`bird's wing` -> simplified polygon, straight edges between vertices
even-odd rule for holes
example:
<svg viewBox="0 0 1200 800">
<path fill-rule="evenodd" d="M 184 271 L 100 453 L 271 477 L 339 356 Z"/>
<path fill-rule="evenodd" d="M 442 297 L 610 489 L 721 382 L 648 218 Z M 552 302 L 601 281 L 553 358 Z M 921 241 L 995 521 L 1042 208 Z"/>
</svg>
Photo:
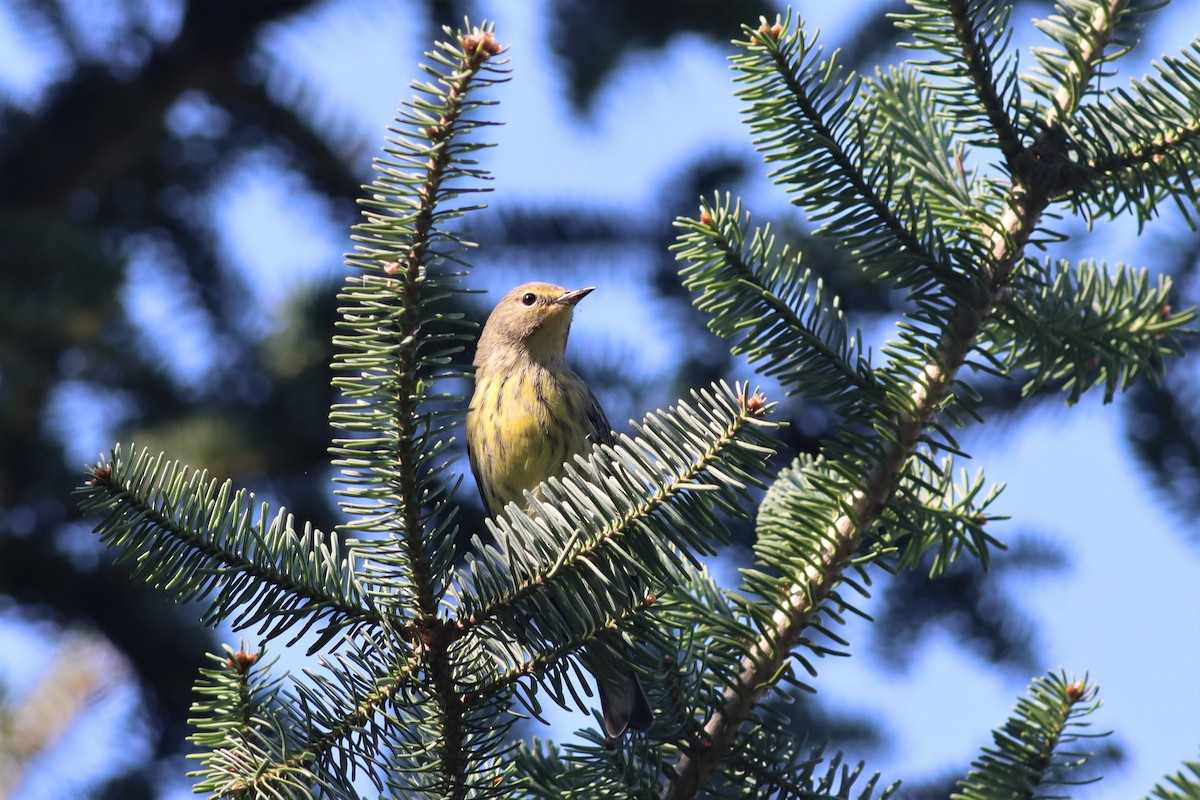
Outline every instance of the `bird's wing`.
<svg viewBox="0 0 1200 800">
<path fill-rule="evenodd" d="M 470 468 L 482 501 L 485 511 L 489 516 L 493 513 L 490 507 L 488 499 L 483 487 L 483 482 L 479 467 L 477 456 L 469 434 L 466 438 L 467 451 Z"/>
<path fill-rule="evenodd" d="M 616 444 L 616 438 L 601 405 L 593 392 L 588 388 L 588 397 L 589 403 L 587 411 L 588 420 L 592 428 L 592 437 L 594 442 L 611 446 Z"/>
</svg>

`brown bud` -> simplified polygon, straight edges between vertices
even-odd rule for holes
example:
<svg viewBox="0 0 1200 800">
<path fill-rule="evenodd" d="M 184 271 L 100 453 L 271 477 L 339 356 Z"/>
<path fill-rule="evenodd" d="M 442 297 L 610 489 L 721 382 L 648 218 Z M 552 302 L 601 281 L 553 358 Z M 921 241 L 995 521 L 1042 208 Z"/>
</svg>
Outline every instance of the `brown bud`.
<svg viewBox="0 0 1200 800">
<path fill-rule="evenodd" d="M 698 220 L 701 225 L 711 228 L 713 224 L 712 216 L 707 209 L 703 209 L 700 213 Z"/>
<path fill-rule="evenodd" d="M 770 25 L 764 20 L 757 30 L 757 34 L 751 37 L 751 41 L 755 44 L 764 44 L 766 40 L 778 41 L 782 34 L 783 30 L 782 25 L 778 23 Z"/>
<path fill-rule="evenodd" d="M 460 39 L 460 44 L 468 57 L 477 58 L 485 60 L 500 53 L 503 49 L 496 41 L 492 32 L 476 28 L 469 33 L 463 35 Z"/>
<path fill-rule="evenodd" d="M 1087 687 L 1084 681 L 1078 680 L 1068 685 L 1065 692 L 1068 702 L 1073 703 L 1078 702 L 1084 695 Z"/>
<path fill-rule="evenodd" d="M 112 477 L 112 469 L 110 464 L 100 464 L 95 467 L 93 471 L 93 477 L 88 484 L 94 487 L 110 482 Z"/>
<path fill-rule="evenodd" d="M 243 650 L 239 650 L 230 658 L 226 662 L 227 666 L 240 672 L 245 672 L 258 661 L 258 653 L 250 653 Z"/>
<path fill-rule="evenodd" d="M 766 399 L 762 392 L 756 392 L 744 400 L 743 405 L 744 409 L 751 415 L 756 416 L 762 413 L 766 403 Z"/>
</svg>

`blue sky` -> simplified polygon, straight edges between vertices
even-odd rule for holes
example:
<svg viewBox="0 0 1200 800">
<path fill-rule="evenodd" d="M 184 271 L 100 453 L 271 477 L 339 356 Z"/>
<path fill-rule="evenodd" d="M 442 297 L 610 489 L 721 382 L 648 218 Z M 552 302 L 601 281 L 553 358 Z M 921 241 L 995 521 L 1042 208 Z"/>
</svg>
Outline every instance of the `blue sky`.
<svg viewBox="0 0 1200 800">
<path fill-rule="evenodd" d="M 1074 409 L 1058 408 L 973 432 L 964 444 L 991 481 L 1008 484 L 997 509 L 1014 517 L 988 530 L 1002 540 L 1031 529 L 1068 552 L 1072 564 L 1066 572 L 1008 579 L 1019 605 L 1037 621 L 1043 668 L 1090 675 L 1100 685 L 1103 708 L 1092 718 L 1097 728 L 1116 730 L 1131 759 L 1123 768 L 1077 795 L 1097 799 L 1141 796 L 1183 760 L 1200 756 L 1200 551 L 1180 530 L 1196 522 L 1170 516 L 1161 497 L 1138 469 L 1122 434 L 1120 410 L 1089 398 Z M 484 4 L 512 58 L 513 80 L 495 91 L 505 125 L 492 133 L 501 145 L 487 155 L 497 191 L 487 200 L 498 207 L 531 198 L 596 206 L 628 205 L 652 213 L 660 181 L 704 145 L 750 150 L 749 137 L 739 120 L 724 48 L 684 36 L 662 53 L 637 57 L 625 63 L 599 96 L 593 117 L 581 122 L 566 111 L 562 85 L 545 49 L 543 2 Z M 860 650 L 872 631 L 857 621 L 848 630 L 854 658 L 823 661 L 816 685 L 828 705 L 879 719 L 892 746 L 886 752 L 862 756 L 887 779 L 912 778 L 966 766 L 1009 712 L 1029 680 L 994 671 L 942 637 L 920 646 L 907 672 L 896 676 Z M 374 151 L 400 99 L 407 99 L 422 45 L 412 38 L 409 3 L 374 4 L 367 12 L 348 2 L 334 2 L 296 24 L 274 27 L 263 40 L 264 63 L 278 81 L 300 81 L 321 100 L 322 113 L 350 127 Z M 340 273 L 348 239 L 301 183 L 264 157 L 231 171 L 211 208 L 214 230 L 246 274 L 255 296 L 265 308 L 277 307 L 313 278 Z M 638 264 L 594 265 L 598 290 L 581 309 L 572 337 L 575 359 L 604 350 L 635 354 L 632 369 L 648 377 L 671 349 L 670 323 L 637 293 Z M 32 51 L 0 14 L 0 82 L 9 92 L 31 92 L 54 71 L 54 55 Z M 1127 226 L 1107 226 L 1070 252 L 1150 267 L 1154 251 Z M 1144 56 L 1176 52 L 1200 31 L 1200 12 L 1185 2 L 1167 8 L 1171 21 L 1156 25 Z M 130 286 L 129 302 L 149 327 L 187 329 L 152 315 L 166 278 L 149 253 L 139 253 L 142 279 Z M 870 14 L 874 2 L 806 4 L 810 25 L 824 29 L 826 46 L 836 46 L 845 15 Z M 500 272 L 479 270 L 476 283 L 499 292 L 525 279 L 556 277 L 520 263 Z M 78 460 L 89 460 L 111 443 L 110 431 L 65 430 Z M 762 180 L 748 199 L 750 208 L 777 213 L 783 196 Z M 1144 62 L 1122 62 L 1121 81 L 1144 72 Z M 198 376 L 204 368 L 204 348 L 191 349 L 198 361 L 185 369 Z M 200 108 L 180 111 L 179 125 L 204 116 Z"/>
</svg>

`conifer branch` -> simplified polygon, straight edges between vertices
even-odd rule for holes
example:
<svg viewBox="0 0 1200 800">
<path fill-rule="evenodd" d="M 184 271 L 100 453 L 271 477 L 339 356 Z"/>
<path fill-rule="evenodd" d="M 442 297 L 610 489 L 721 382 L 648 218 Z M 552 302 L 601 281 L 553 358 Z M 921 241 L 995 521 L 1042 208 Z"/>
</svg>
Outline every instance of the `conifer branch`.
<svg viewBox="0 0 1200 800">
<path fill-rule="evenodd" d="M 1144 375 L 1155 381 L 1163 370 L 1165 357 L 1183 351 L 1176 337 L 1190 333 L 1187 327 L 1197 318 L 1194 308 L 1174 312 L 1169 303 L 1173 283 L 1163 275 L 1152 285 L 1147 270 L 1135 270 L 1119 264 L 1114 274 L 1090 262 L 1074 266 L 1061 262 L 1056 265 L 1030 263 L 1020 274 L 987 327 L 990 349 L 1011 365 L 1034 373 L 1021 391 L 1027 396 L 1051 381 L 1061 382 L 1071 405 L 1088 389 L 1103 384 L 1105 403 Z"/>
<path fill-rule="evenodd" d="M 349 374 L 336 382 L 351 401 L 368 395 L 379 401 L 368 406 L 353 402 L 336 407 L 330 418 L 343 428 L 374 430 L 376 439 L 340 441 L 341 465 L 352 468 L 345 481 L 356 487 L 365 484 L 375 491 L 347 491 L 374 502 L 343 505 L 366 519 L 350 529 L 369 527 L 395 535 L 406 572 L 402 596 L 412 597 L 414 615 L 423 620 L 436 619 L 440 592 L 427 552 L 434 533 L 427 525 L 428 476 L 421 473 L 440 449 L 433 415 L 425 407 L 429 400 L 427 368 L 444 363 L 453 350 L 429 332 L 432 302 L 453 284 L 434 275 L 433 267 L 466 245 L 443 228 L 443 223 L 471 208 L 445 208 L 448 200 L 469 189 L 448 186 L 456 177 L 482 178 L 480 172 L 464 168 L 462 154 L 481 145 L 456 143 L 456 139 L 483 123 L 463 116 L 483 103 L 467 99 L 479 88 L 480 74 L 501 49 L 488 28 L 460 34 L 454 43 L 440 43 L 441 53 L 429 53 L 446 72 L 426 68 L 443 86 L 418 86 L 428 97 L 414 99 L 402 117 L 414 139 L 395 140 L 394 163 L 380 158 L 376 165 L 381 174 L 371 188 L 375 197 L 362 203 L 369 221 L 356 226 L 361 251 L 348 260 L 367 271 L 350 281 L 344 296 L 358 305 L 343 310 L 343 326 L 354 334 L 334 338 L 346 351 L 334 368 Z M 435 250 L 437 242 L 449 243 L 449 249 Z M 416 167 L 417 175 L 396 169 Z M 385 496 L 390 510 L 378 508 Z"/>
<path fill-rule="evenodd" d="M 262 503 L 255 514 L 255 497 L 245 490 L 232 492 L 232 483 L 209 479 L 206 471 L 194 471 L 143 450 L 127 456 L 119 445 L 107 460 L 91 468 L 89 482 L 78 492 L 83 513 L 105 515 L 96 529 L 102 541 L 121 550 L 119 559 L 136 559 L 135 570 L 147 584 L 171 591 L 181 603 L 215 592 L 205 618 L 210 624 L 234 615 L 233 628 L 242 629 L 261 623 L 264 635 L 274 637 L 302 623 L 297 638 L 319 621 L 324 620 L 321 642 L 327 642 L 339 632 L 363 625 L 386 625 L 383 613 L 359 594 L 349 562 L 339 550 L 337 540 L 308 527 L 301 536 L 293 529 L 291 517 L 282 509 L 272 515 Z"/>
<path fill-rule="evenodd" d="M 993 732 L 994 747 L 984 748 L 982 755 L 971 765 L 975 768 L 959 785 L 960 791 L 951 795 L 952 800 L 1035 800 L 1042 797 L 1041 789 L 1052 786 L 1079 785 L 1093 782 L 1098 779 L 1071 779 L 1071 775 L 1088 761 L 1088 753 L 1063 750 L 1081 739 L 1107 736 L 1082 732 L 1090 724 L 1081 720 L 1098 709 L 1097 689 L 1086 680 L 1073 681 L 1064 674 L 1052 674 L 1034 680 L 1026 697 L 1020 699 L 1014 713 L 1004 725 Z"/>
<path fill-rule="evenodd" d="M 1059 129 L 1070 121 L 1079 107 L 1100 67 L 1106 59 L 1106 49 L 1116 33 L 1120 18 L 1128 12 L 1129 0 L 1065 0 L 1058 8 L 1068 16 L 1058 16 L 1039 22 L 1038 28 L 1060 44 L 1062 52 L 1043 50 L 1035 51 L 1043 68 L 1051 79 L 1050 83 L 1036 81 L 1032 84 L 1050 101 L 1043 111 L 1044 132 Z"/>
<path fill-rule="evenodd" d="M 261 721 L 287 707 L 287 701 L 271 692 L 265 698 L 261 689 L 250 689 L 251 670 L 262 655 L 239 652 L 226 659 L 223 670 L 207 671 L 217 691 L 203 692 L 217 696 L 223 693 L 217 688 L 231 681 L 236 688 L 235 713 L 241 716 L 240 724 L 228 729 L 242 740 L 214 742 L 208 733 L 198 733 L 191 738 L 194 743 L 209 747 L 213 752 L 201 756 L 207 770 L 192 774 L 205 779 L 197 788 L 213 788 L 221 796 L 230 793 L 238 797 L 287 796 L 309 797 L 310 784 L 327 785 L 347 778 L 339 764 L 322 765 L 336 748 L 348 749 L 352 739 L 363 740 L 362 731 L 395 700 L 402 686 L 414 679 L 418 665 L 414 661 L 392 669 L 386 674 L 377 677 L 371 691 L 355 699 L 355 703 L 324 730 L 301 739 L 285 725 L 263 726 Z M 273 758 L 257 754 L 248 745 L 255 737 L 247 738 L 247 732 L 262 726 L 263 732 L 277 742 L 278 751 Z M 198 721 L 200 728 L 212 727 L 219 732 L 221 727 Z M 209 710 L 200 705 L 194 710 Z"/>
<path fill-rule="evenodd" d="M 948 394 L 959 370 L 971 352 L 983 321 L 990 315 L 1050 199 L 1046 192 L 1014 185 L 1007 210 L 992 236 L 992 261 L 982 267 L 988 279 L 988 292 L 958 301 L 952 324 L 943 329 L 934 354 L 908 389 L 908 406 L 893 419 L 894 435 L 882 440 L 879 454 L 867 470 L 861 486 L 846 501 L 847 510 L 833 524 L 820 552 L 820 561 L 807 567 L 787 594 L 786 602 L 773 614 L 771 627 L 757 640 L 748 644 L 738 680 L 726 690 L 721 708 L 716 709 L 704 726 L 705 747 L 682 755 L 663 794 L 672 800 L 694 797 L 728 753 L 742 724 L 776 677 L 824 600 L 842 580 L 842 575 L 888 503 L 893 488 Z"/>
<path fill-rule="evenodd" d="M 1084 166 L 1073 173 L 1083 193 L 1078 207 L 1093 214 L 1114 215 L 1130 207 L 1136 212 L 1140 224 L 1153 217 L 1159 203 L 1168 198 L 1175 202 L 1187 221 L 1195 228 L 1200 201 L 1200 189 L 1192 177 L 1200 163 L 1200 40 L 1194 40 L 1182 55 L 1165 57 L 1154 64 L 1155 72 L 1124 87 L 1104 91 L 1098 101 L 1080 108 L 1080 120 L 1068 134 L 1079 150 L 1078 159 Z"/>
<path fill-rule="evenodd" d="M 737 43 L 746 52 L 730 57 L 744 86 L 736 94 L 751 105 L 744 112 L 753 133 L 760 136 L 754 141 L 767 162 L 784 161 L 770 176 L 797 194 L 795 203 L 809 206 L 814 219 L 823 221 L 822 231 L 843 236 L 846 249 L 863 263 L 875 266 L 881 275 L 894 275 L 902 285 L 920 285 L 933 276 L 950 287 L 962 281 L 943 257 L 937 232 L 929 228 L 920 234 L 913 228 L 927 220 L 920 203 L 908 195 L 897 202 L 889 193 L 895 182 L 889 159 L 868 159 L 862 140 L 866 125 L 854 106 L 860 79 L 854 75 L 844 76 L 835 56 L 822 60 L 822 52 L 799 26 L 792 27 L 790 14 L 786 22 L 744 28 L 747 38 Z M 896 211 L 905 208 L 908 218 Z"/>
<path fill-rule="evenodd" d="M 839 800 L 850 797 L 855 784 L 864 773 L 865 763 L 859 762 L 852 767 L 844 763 L 840 753 L 830 757 L 825 771 L 819 774 L 816 769 L 825 762 L 822 748 L 814 748 L 810 755 L 788 759 L 782 763 L 753 760 L 741 754 L 730 760 L 734 780 L 748 783 L 767 796 L 781 800 Z M 875 772 L 853 796 L 859 800 L 872 800 L 881 775 Z M 878 800 L 886 800 L 896 794 L 900 786 L 898 781 L 883 788 L 877 796 Z M 787 740 L 795 737 L 789 733 L 786 739 L 777 743 L 786 751 L 799 753 L 800 748 Z"/>
<path fill-rule="evenodd" d="M 612 584 L 614 568 L 619 574 L 632 570 L 639 579 L 669 580 L 675 565 L 697 553 L 713 552 L 713 535 L 720 535 L 706 500 L 721 500 L 721 487 L 739 487 L 742 481 L 755 482 L 772 451 L 764 431 L 774 425 L 765 419 L 775 405 L 739 386 L 734 392 L 724 385 L 715 385 L 711 391 L 694 392 L 696 407 L 682 402 L 665 414 L 650 414 L 635 430 L 636 437 L 622 435 L 615 446 L 599 446 L 586 458 L 569 465 L 561 479 L 553 478 L 542 487 L 543 498 L 534 497 L 531 514 L 513 506 L 495 524 L 498 549 L 490 549 L 473 559 L 469 582 L 463 585 L 458 602 L 461 626 L 468 631 L 514 609 L 549 586 L 573 585 L 584 596 L 608 592 L 599 583 Z M 591 504 L 602 500 L 615 507 L 603 514 L 593 513 Z M 607 563 L 597 579 L 594 562 Z M 544 547 L 534 543 L 551 538 Z"/>
<path fill-rule="evenodd" d="M 963 132 L 968 135 L 986 134 L 993 138 L 987 143 L 998 147 L 1010 169 L 1024 146 L 1024 136 L 1010 110 L 1020 108 L 1018 88 L 1004 52 L 1012 33 L 1008 24 L 1012 5 L 1002 0 L 910 0 L 911 13 L 892 15 L 899 25 L 913 34 L 912 47 L 932 49 L 943 55 L 944 61 L 921 63 L 922 68 L 930 74 L 943 76 L 958 84 L 949 90 L 939 89 L 950 96 L 952 108 L 968 123 Z M 997 62 L 1003 59 L 1005 63 L 997 70 Z"/>
<path fill-rule="evenodd" d="M 860 483 L 844 502 L 845 511 L 835 520 L 823 542 L 819 561 L 805 568 L 771 618 L 771 625 L 755 640 L 746 642 L 739 675 L 704 725 L 703 747 L 694 746 L 677 760 L 662 795 L 673 800 L 695 797 L 730 753 L 741 727 L 778 676 L 827 596 L 838 586 L 846 569 L 884 511 L 901 476 L 925 434 L 952 394 L 957 375 L 973 350 L 983 325 L 995 310 L 1056 188 L 1035 174 L 1016 172 L 1000 220 L 983 232 L 990 238 L 989 258 L 978 266 L 979 290 L 959 296 L 931 354 L 907 389 L 907 402 L 899 406 Z M 1110 4 L 1089 17 L 1089 28 L 1079 33 L 1080 66 L 1067 70 L 1067 85 L 1054 94 L 1056 106 L 1046 111 L 1046 121 L 1055 127 L 1074 113 L 1086 85 L 1103 59 L 1103 45 L 1111 39 L 1118 12 L 1125 7 L 1124 0 L 1110 0 Z M 786 78 L 791 71 L 786 62 L 778 63 Z"/>
<path fill-rule="evenodd" d="M 401 109 L 387 157 L 376 159 L 377 176 L 362 203 L 366 220 L 354 227 L 357 251 L 346 259 L 362 271 L 348 281 L 341 297 L 345 302 L 335 366 L 344 401 L 332 408 L 331 422 L 358 435 L 335 442 L 335 464 L 342 467 L 343 506 L 352 519 L 343 529 L 367 532 L 372 539 L 353 542 L 368 594 L 409 621 L 407 628 L 393 632 L 407 637 L 420 655 L 427 714 L 413 747 L 410 775 L 453 798 L 466 796 L 480 779 L 480 760 L 459 685 L 462 676 L 450 653 L 460 629 L 439 616 L 453 558 L 453 513 L 446 501 L 451 488 L 445 481 L 450 428 L 459 421 L 445 407 L 462 398 L 432 392 L 435 377 L 463 374 L 450 363 L 468 336 L 460 315 L 439 311 L 439 300 L 462 289 L 445 263 L 462 263 L 459 254 L 470 245 L 448 227 L 450 221 L 482 206 L 454 204 L 458 196 L 485 190 L 478 183 L 487 176 L 469 156 L 487 144 L 470 139 L 468 133 L 488 123 L 472 114 L 493 101 L 474 99 L 480 90 L 499 80 L 501 48 L 488 24 L 460 31 L 427 54 L 433 64 L 421 66 L 434 82 L 412 85 L 419 93 Z"/>
<path fill-rule="evenodd" d="M 978 28 L 973 3 L 963 0 L 950 0 L 948 4 L 956 35 L 962 49 L 962 56 L 972 80 L 972 85 L 981 105 L 985 110 L 990 128 L 995 134 L 998 146 L 1006 161 L 1010 165 L 1023 146 L 1022 136 L 1015 122 L 1010 116 L 997 88 L 994 60 L 995 41 L 985 41 Z"/>
<path fill-rule="evenodd" d="M 629 623 L 642 617 L 655 604 L 657 597 L 647 593 L 625 608 L 618 609 L 613 616 L 594 625 L 590 624 L 571 639 L 548 648 L 539 648 L 532 657 L 527 657 L 489 681 L 471 688 L 464 696 L 464 702 L 469 705 L 478 704 L 510 689 L 523 678 L 543 676 L 590 643 L 601 641 L 604 632 L 626 627 Z"/>
<path fill-rule="evenodd" d="M 1200 761 L 1185 761 L 1184 766 L 1188 772 L 1181 770 L 1172 775 L 1167 776 L 1163 781 L 1156 785 L 1146 800 L 1194 800 L 1200 796 Z"/>
<path fill-rule="evenodd" d="M 750 214 L 742 211 L 741 204 L 719 196 L 702 204 L 698 221 L 678 217 L 675 225 L 685 230 L 674 247 L 676 258 L 689 263 L 680 272 L 685 287 L 695 295 L 694 306 L 709 315 L 708 329 L 734 343 L 730 352 L 747 356 L 751 363 L 760 362 L 763 375 L 776 376 L 784 387 L 807 398 L 820 400 L 834 406 L 851 401 L 879 400 L 880 390 L 859 340 L 850 334 L 837 297 L 828 298 L 819 279 L 799 267 L 799 259 L 785 247 L 777 253 L 770 227 L 752 230 Z"/>
</svg>

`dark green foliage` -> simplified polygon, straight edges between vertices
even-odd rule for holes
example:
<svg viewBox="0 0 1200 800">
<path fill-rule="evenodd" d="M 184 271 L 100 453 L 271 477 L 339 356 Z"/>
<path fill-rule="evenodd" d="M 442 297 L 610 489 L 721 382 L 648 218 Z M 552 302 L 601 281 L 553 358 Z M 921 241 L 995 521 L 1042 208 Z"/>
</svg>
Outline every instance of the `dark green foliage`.
<svg viewBox="0 0 1200 800">
<path fill-rule="evenodd" d="M 1161 783 L 1155 787 L 1148 797 L 1164 800 L 1194 800 L 1200 796 L 1200 762 L 1184 762 L 1185 769 L 1169 776 Z"/>
<path fill-rule="evenodd" d="M 1013 714 L 1002 727 L 993 731 L 993 746 L 983 748 L 982 755 L 972 764 L 974 768 L 951 797 L 955 800 L 1026 800 L 1070 797 L 1053 793 L 1089 781 L 1072 778 L 1089 758 L 1090 752 L 1073 748 L 1089 746 L 1088 739 L 1107 735 L 1086 732 L 1091 723 L 1083 721 L 1100 705 L 1095 699 L 1098 690 L 1086 678 L 1076 681 L 1060 673 L 1035 679 L 1027 695 L 1019 701 Z"/>
<path fill-rule="evenodd" d="M 230 652 L 202 679 L 195 742 L 203 745 L 201 787 L 221 795 L 351 795 L 357 770 L 381 792 L 443 797 L 533 796 L 887 798 L 898 786 L 807 743 L 779 707 L 812 687 L 818 659 L 850 651 L 839 627 L 879 570 L 926 570 L 936 579 L 970 556 L 984 568 L 1000 542 L 986 526 L 999 488 L 955 469 L 963 454 L 953 429 L 980 416 L 976 381 L 1032 373 L 1030 388 L 1061 384 L 1072 400 L 1102 384 L 1107 400 L 1137 377 L 1159 375 L 1194 312 L 1166 312 L 1170 284 L 1131 270 L 1039 264 L 1025 250 L 1060 238 L 1054 214 L 1084 207 L 1117 214 L 1076 155 L 1110 150 L 1105 136 L 1078 124 L 1097 103 L 1093 83 L 1128 46 L 1128 13 L 1107 14 L 1096 1 L 1070 0 L 1042 28 L 1054 46 L 1038 54 L 1040 75 L 1014 75 L 1007 8 L 988 2 L 917 3 L 903 26 L 936 60 L 861 78 L 840 67 L 792 17 L 745 28 L 733 60 L 749 127 L 774 177 L 819 227 L 814 233 L 879 290 L 903 296 L 895 334 L 875 353 L 866 352 L 819 278 L 727 196 L 678 221 L 684 286 L 714 332 L 790 395 L 821 404 L 835 419 L 820 451 L 776 468 L 763 417 L 775 408 L 762 395 L 719 383 L 664 412 L 651 413 L 614 447 L 600 447 L 485 529 L 465 530 L 457 515 L 453 438 L 461 410 L 462 353 L 471 332 L 457 309 L 468 288 L 467 240 L 456 228 L 488 176 L 477 165 L 491 87 L 507 75 L 490 27 L 463 29 L 428 55 L 429 80 L 402 112 L 367 194 L 341 302 L 331 422 L 343 432 L 332 447 L 347 521 L 328 537 L 255 509 L 249 496 L 158 458 L 118 452 L 91 472 L 85 509 L 105 516 L 99 531 L 148 581 L 187 599 L 211 593 L 210 618 L 259 627 L 269 636 L 312 628 L 320 666 L 281 682 L 251 656 Z M 1041 797 L 1077 782 L 1095 689 L 1054 674 L 1038 680 L 960 785 L 962 798 Z M 608 743 L 593 731 L 571 747 L 515 743 L 506 737 L 520 706 L 540 717 L 542 692 L 559 705 L 589 707 L 574 656 L 588 644 L 610 644 L 649 683 L 658 721 L 648 733 Z M 1163 101 L 1180 175 L 1149 175 L 1154 192 L 1194 209 L 1195 163 L 1186 108 Z M 727 542 L 725 516 L 754 517 L 753 559 L 732 590 L 719 584 L 699 560 Z M 472 543 L 464 567 L 455 560 L 464 537 Z M 755 515 L 752 489 L 769 484 Z"/>
</svg>

